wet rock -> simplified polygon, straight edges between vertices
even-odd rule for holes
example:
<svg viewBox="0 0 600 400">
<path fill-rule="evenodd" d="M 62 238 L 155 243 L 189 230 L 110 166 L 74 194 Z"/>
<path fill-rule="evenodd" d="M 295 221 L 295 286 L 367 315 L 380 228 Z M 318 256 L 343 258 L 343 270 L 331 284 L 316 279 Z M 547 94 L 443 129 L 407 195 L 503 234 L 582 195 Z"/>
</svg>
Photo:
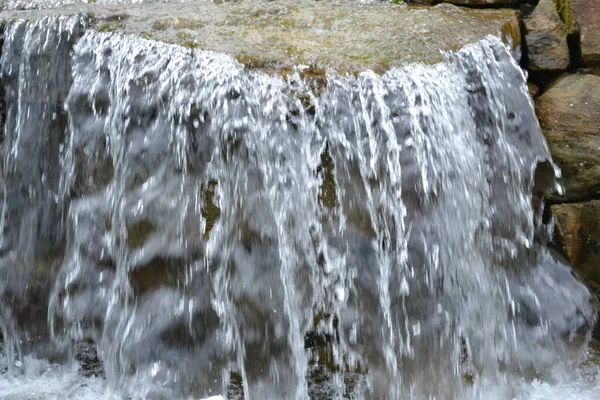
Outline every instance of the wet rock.
<svg viewBox="0 0 600 400">
<path fill-rule="evenodd" d="M 525 38 L 527 44 L 529 59 L 529 69 L 536 71 L 547 71 L 564 70 L 569 66 L 570 60 L 570 55 L 567 41 L 567 37 L 569 33 L 567 25 L 562 21 L 553 0 L 541 0 L 533 12 L 525 22 L 526 33 Z"/>
<path fill-rule="evenodd" d="M 557 204 L 551 206 L 551 212 L 555 222 L 555 244 L 558 249 L 570 262 L 574 266 L 581 263 L 579 261 L 582 252 L 581 233 L 581 219 L 584 203 L 571 203 L 569 204 Z"/>
<path fill-rule="evenodd" d="M 435 63 L 443 60 L 439 50 L 456 50 L 469 43 L 475 42 L 488 35 L 501 35 L 505 41 L 517 46 L 521 37 L 517 11 L 506 9 L 470 9 L 444 4 L 445 7 L 416 7 L 379 2 L 357 6 L 356 1 L 318 2 L 311 0 L 301 0 L 292 2 L 275 1 L 269 2 L 224 2 L 217 4 L 210 2 L 175 2 L 147 3 L 136 5 L 112 5 L 110 9 L 99 4 L 85 4 L 85 12 L 96 17 L 96 29 L 103 32 L 118 32 L 164 42 L 178 44 L 194 49 L 211 50 L 228 54 L 250 67 L 285 72 L 293 71 L 296 65 L 317 66 L 321 77 L 328 68 L 353 73 L 369 69 L 379 72 L 411 62 Z M 72 15 L 82 11 L 81 5 L 59 6 L 50 11 L 18 11 L 4 12 L 0 19 L 36 18 L 45 13 Z"/>
<path fill-rule="evenodd" d="M 100 377 L 104 376 L 104 369 L 102 363 L 98 355 L 95 343 L 91 341 L 81 341 L 75 345 L 75 359 L 80 363 L 80 372 L 83 376 L 90 377 Z"/>
<path fill-rule="evenodd" d="M 593 200 L 585 203 L 561 204 L 553 205 L 551 209 L 555 222 L 555 242 L 557 246 L 567 257 L 572 265 L 587 285 L 597 297 L 600 296 L 600 200 Z M 599 332 L 597 328 L 594 336 L 598 337 Z"/>
<path fill-rule="evenodd" d="M 579 26 L 580 30 L 581 55 L 585 65 L 591 65 L 600 64 L 600 3 L 596 0 L 570 0 L 569 2 L 571 11 L 574 19 Z"/>
<path fill-rule="evenodd" d="M 532 97 L 536 97 L 539 95 L 540 91 L 540 87 L 537 85 L 531 82 L 528 82 L 527 87 L 528 85 L 528 90 L 530 94 Z"/>
<path fill-rule="evenodd" d="M 600 77 L 589 75 L 576 74 L 566 76 L 558 81 L 555 85 L 536 100 L 536 109 L 542 128 L 547 140 L 554 160 L 562 170 L 562 177 L 561 182 L 566 192 L 562 195 L 555 194 L 553 199 L 572 202 L 593 198 L 600 194 Z"/>
</svg>

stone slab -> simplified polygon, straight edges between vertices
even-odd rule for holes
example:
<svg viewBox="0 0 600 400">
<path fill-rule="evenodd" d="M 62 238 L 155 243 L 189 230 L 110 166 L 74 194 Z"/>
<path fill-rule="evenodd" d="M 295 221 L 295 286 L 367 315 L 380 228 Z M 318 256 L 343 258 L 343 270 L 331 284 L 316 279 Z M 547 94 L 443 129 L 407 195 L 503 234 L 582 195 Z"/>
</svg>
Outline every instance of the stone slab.
<svg viewBox="0 0 600 400">
<path fill-rule="evenodd" d="M 137 35 L 150 39 L 229 54 L 251 67 L 284 69 L 294 65 L 313 65 L 325 69 L 329 68 L 353 73 L 369 69 L 379 72 L 411 62 L 435 63 L 443 60 L 440 51 L 456 50 L 489 35 L 499 35 L 518 46 L 520 39 L 518 11 L 505 9 L 466 9 L 446 4 L 434 7 L 410 6 L 379 2 L 371 4 L 362 4 L 356 1 L 326 1 L 301 0 L 292 2 L 259 0 L 221 3 L 194 0 L 186 3 L 146 3 L 108 6 L 97 4 L 77 4 L 57 7 L 49 10 L 11 11 L 0 13 L 0 19 L 35 18 L 47 15 L 85 13 L 96 18 L 95 30 Z"/>
</svg>

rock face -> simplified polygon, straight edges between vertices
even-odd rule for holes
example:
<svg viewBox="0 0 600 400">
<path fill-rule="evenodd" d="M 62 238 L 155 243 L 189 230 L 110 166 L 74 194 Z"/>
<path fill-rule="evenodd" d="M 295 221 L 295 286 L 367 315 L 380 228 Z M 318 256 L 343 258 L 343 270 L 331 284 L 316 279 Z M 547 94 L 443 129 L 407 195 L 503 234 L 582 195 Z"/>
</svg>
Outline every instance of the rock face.
<svg viewBox="0 0 600 400">
<path fill-rule="evenodd" d="M 600 77 L 590 75 L 577 74 L 566 76 L 557 82 L 552 88 L 536 100 L 536 110 L 544 133 L 547 139 L 554 160 L 562 170 L 562 178 L 561 182 L 565 190 L 564 195 L 554 197 L 558 200 L 573 202 L 593 198 L 600 194 Z"/>
<path fill-rule="evenodd" d="M 600 2 L 597 0 L 570 0 L 570 7 L 574 18 L 580 28 L 581 42 L 581 51 L 584 64 L 590 66 L 600 64 Z"/>
<path fill-rule="evenodd" d="M 568 29 L 561 19 L 553 0 L 541 0 L 535 10 L 525 22 L 526 32 L 525 39 L 528 47 L 529 63 L 529 69 L 536 71 L 549 71 L 564 70 L 569 66 L 570 60 L 569 48 L 567 43 Z"/>
<path fill-rule="evenodd" d="M 594 200 L 590 202 L 554 205 L 551 208 L 556 225 L 557 240 L 574 268 L 576 268 L 582 278 L 596 294 L 600 294 L 600 200 Z"/>
<path fill-rule="evenodd" d="M 51 10 L 4 12 L 0 19 L 22 18 L 31 19 L 50 14 L 72 15 L 83 12 L 96 18 L 96 30 L 132 34 L 155 40 L 225 53 L 235 57 L 247 66 L 279 70 L 291 69 L 295 65 L 315 65 L 323 69 L 332 68 L 340 71 L 357 72 L 369 69 L 379 72 L 411 62 L 435 63 L 443 60 L 439 50 L 457 50 L 486 36 L 501 34 L 505 40 L 517 45 L 521 39 L 517 11 L 506 9 L 466 9 L 447 4 L 442 7 L 409 6 L 381 3 L 357 5 L 357 1 L 316 2 L 311 0 L 301 0 L 292 2 L 223 2 L 151 3 L 103 6 L 99 4 L 61 6 Z"/>
</svg>

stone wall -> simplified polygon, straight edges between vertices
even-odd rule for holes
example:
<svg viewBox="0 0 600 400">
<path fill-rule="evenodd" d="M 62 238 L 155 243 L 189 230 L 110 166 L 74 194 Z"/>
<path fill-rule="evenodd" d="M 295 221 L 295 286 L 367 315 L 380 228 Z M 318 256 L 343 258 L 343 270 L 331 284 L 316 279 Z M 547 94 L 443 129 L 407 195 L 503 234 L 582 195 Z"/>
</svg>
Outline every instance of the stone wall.
<svg viewBox="0 0 600 400">
<path fill-rule="evenodd" d="M 600 297 L 600 65 L 600 3 L 596 0 L 541 0 L 534 11 L 525 21 L 525 42 L 530 78 L 541 90 L 535 101 L 537 113 L 555 163 L 561 168 L 562 175 L 559 181 L 563 188 L 563 193 L 551 196 L 549 200 L 550 214 L 556 222 L 554 245 L 569 261 L 596 296 Z"/>
</svg>

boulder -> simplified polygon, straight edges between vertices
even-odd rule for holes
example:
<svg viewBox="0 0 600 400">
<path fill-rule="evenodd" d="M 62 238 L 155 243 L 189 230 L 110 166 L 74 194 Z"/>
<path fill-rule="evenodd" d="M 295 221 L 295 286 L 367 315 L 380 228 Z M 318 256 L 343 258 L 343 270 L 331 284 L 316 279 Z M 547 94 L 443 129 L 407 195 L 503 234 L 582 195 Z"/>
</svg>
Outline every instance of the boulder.
<svg viewBox="0 0 600 400">
<path fill-rule="evenodd" d="M 597 0 L 570 0 L 570 6 L 573 17 L 579 26 L 580 32 L 581 54 L 584 64 L 588 66 L 600 64 L 600 2 Z"/>
<path fill-rule="evenodd" d="M 570 56 L 567 38 L 569 31 L 568 27 L 561 18 L 553 0 L 540 0 L 538 5 L 528 19 L 525 20 L 525 39 L 528 51 L 529 61 L 529 68 L 534 71 L 551 71 L 564 70 L 568 68 L 570 63 Z"/>
<path fill-rule="evenodd" d="M 572 202 L 595 198 L 600 194 L 600 77 L 592 75 L 575 74 L 565 76 L 546 92 L 536 100 L 536 110 L 543 131 L 546 137 L 554 162 L 562 169 L 562 177 L 560 181 L 565 190 L 563 195 L 555 194 L 553 200 Z"/>
<path fill-rule="evenodd" d="M 295 65 L 317 66 L 316 70 L 306 68 L 305 73 L 319 73 L 330 68 L 343 72 L 355 73 L 369 69 L 379 72 L 411 62 L 436 63 L 444 59 L 440 51 L 457 50 L 488 35 L 498 35 L 517 47 L 521 36 L 517 9 L 468 9 L 445 4 L 441 7 L 406 6 L 383 2 L 360 4 L 354 1 L 319 2 L 312 0 L 299 0 L 294 2 L 282 1 L 258 2 L 210 2 L 206 1 L 145 3 L 104 6 L 100 4 L 75 4 L 59 6 L 50 10 L 8 11 L 1 14 L 0 19 L 32 19 L 52 14 L 71 15 L 84 13 L 93 17 L 95 29 L 104 32 L 117 32 L 189 47 L 229 54 L 247 66 L 280 72 L 292 70 Z"/>
</svg>

